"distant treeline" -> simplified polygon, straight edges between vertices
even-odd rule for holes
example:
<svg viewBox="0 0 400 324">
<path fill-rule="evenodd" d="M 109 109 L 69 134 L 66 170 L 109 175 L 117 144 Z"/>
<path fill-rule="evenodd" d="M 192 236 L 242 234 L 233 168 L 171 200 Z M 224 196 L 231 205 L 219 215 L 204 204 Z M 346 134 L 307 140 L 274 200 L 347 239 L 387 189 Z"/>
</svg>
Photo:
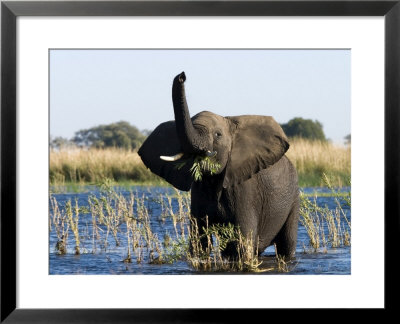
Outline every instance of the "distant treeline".
<svg viewBox="0 0 400 324">
<path fill-rule="evenodd" d="M 310 119 L 304 119 L 300 117 L 297 117 L 292 119 L 288 122 L 284 124 L 280 124 L 285 133 L 289 138 L 300 138 L 312 140 L 327 141 L 324 133 L 322 124 L 318 120 L 314 121 Z"/>
<path fill-rule="evenodd" d="M 122 121 L 106 125 L 102 125 L 77 131 L 72 139 L 68 139 L 61 137 L 50 138 L 50 148 L 57 150 L 64 148 L 79 147 L 103 149 L 113 147 L 136 151 L 151 132 L 148 130 L 140 130 L 136 127 L 125 121 Z M 323 130 L 323 126 L 318 120 L 304 119 L 297 116 L 286 123 L 281 125 L 284 131 L 289 138 L 300 138 L 325 142 L 327 140 Z M 347 145 L 351 140 L 351 136 L 347 135 L 345 138 Z"/>
<path fill-rule="evenodd" d="M 104 148 L 122 148 L 128 150 L 137 150 L 149 134 L 151 132 L 146 130 L 141 131 L 136 127 L 125 121 L 121 121 L 119 122 L 113 123 L 106 125 L 101 125 L 90 128 L 77 131 L 72 139 L 68 139 L 60 137 L 51 138 L 50 145 L 52 149 L 58 149 L 72 147 L 79 147 L 103 149 Z"/>
</svg>

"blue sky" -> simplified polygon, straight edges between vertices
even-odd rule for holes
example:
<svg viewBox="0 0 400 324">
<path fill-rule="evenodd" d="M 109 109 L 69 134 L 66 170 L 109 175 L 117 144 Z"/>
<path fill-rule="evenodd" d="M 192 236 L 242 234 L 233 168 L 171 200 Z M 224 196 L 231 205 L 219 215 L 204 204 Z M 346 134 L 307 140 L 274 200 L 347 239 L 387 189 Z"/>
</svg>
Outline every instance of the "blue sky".
<svg viewBox="0 0 400 324">
<path fill-rule="evenodd" d="M 351 91 L 351 57 L 350 50 L 255 50 L 50 50 L 50 135 L 55 136 L 72 137 L 77 130 L 108 123 L 126 120 L 140 129 L 153 129 L 162 122 L 173 119 L 171 89 L 173 77 L 184 70 L 187 76 L 186 90 L 189 109 L 192 116 L 200 111 L 207 110 L 225 116 L 252 114 L 272 116 L 280 123 L 284 123 L 295 117 L 302 117 L 320 121 L 323 125 L 326 136 L 337 143 L 343 143 L 343 137 L 350 133 Z"/>
</svg>

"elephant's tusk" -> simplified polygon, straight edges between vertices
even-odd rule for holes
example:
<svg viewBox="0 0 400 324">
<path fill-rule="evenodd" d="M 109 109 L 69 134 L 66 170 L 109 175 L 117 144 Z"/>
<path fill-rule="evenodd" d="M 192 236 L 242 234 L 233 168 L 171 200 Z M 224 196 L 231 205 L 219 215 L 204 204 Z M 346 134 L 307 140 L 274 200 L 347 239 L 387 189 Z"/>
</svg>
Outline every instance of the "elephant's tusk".
<svg viewBox="0 0 400 324">
<path fill-rule="evenodd" d="M 210 152 L 212 151 L 207 151 L 206 154 L 208 157 L 212 157 L 216 156 L 217 152 L 216 151 Z"/>
<path fill-rule="evenodd" d="M 160 156 L 160 160 L 161 159 L 165 161 L 175 161 L 180 159 L 184 154 L 185 153 L 179 153 L 173 156 Z"/>
</svg>

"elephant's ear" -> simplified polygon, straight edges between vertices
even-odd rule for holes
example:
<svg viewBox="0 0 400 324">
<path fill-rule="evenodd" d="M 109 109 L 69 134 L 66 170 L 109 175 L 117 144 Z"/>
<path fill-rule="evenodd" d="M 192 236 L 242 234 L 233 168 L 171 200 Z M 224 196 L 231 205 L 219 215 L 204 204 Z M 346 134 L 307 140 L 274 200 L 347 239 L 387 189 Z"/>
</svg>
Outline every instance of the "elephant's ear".
<svg viewBox="0 0 400 324">
<path fill-rule="evenodd" d="M 151 171 L 164 179 L 178 189 L 186 191 L 190 190 L 193 179 L 192 178 L 189 170 L 193 163 L 189 161 L 184 165 L 181 165 L 182 161 L 180 160 L 174 162 L 161 160 L 159 156 L 173 156 L 182 151 L 176 131 L 175 121 L 169 121 L 159 125 L 150 135 L 141 146 L 138 152 L 143 162 Z"/>
<path fill-rule="evenodd" d="M 224 184 L 225 188 L 236 183 L 242 182 L 248 179 L 253 175 L 263 169 L 267 168 L 280 160 L 289 148 L 289 144 L 287 138 L 279 124 L 271 117 L 265 116 L 258 116 L 248 116 L 226 117 L 233 123 L 233 138 L 231 154 L 226 169 Z"/>
</svg>

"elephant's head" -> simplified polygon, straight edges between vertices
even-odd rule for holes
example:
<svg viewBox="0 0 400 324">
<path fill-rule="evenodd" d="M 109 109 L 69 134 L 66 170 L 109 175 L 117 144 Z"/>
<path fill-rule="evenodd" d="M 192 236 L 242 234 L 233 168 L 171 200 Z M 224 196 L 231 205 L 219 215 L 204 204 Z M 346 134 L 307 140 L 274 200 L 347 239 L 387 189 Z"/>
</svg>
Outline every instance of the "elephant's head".
<svg viewBox="0 0 400 324">
<path fill-rule="evenodd" d="M 202 112 L 190 118 L 185 95 L 184 83 L 186 79 L 185 72 L 176 76 L 173 82 L 172 95 L 175 117 L 175 121 L 170 121 L 160 124 L 145 141 L 138 152 L 146 166 L 153 172 L 166 180 L 180 190 L 190 190 L 191 185 L 194 180 L 190 170 L 195 160 L 205 157 L 213 160 L 218 167 L 212 174 L 205 168 L 204 175 L 212 176 L 216 174 L 223 176 L 223 184 L 224 188 L 248 179 L 257 172 L 274 164 L 285 154 L 289 147 L 287 139 L 279 124 L 271 117 L 250 115 L 230 117 L 223 117 L 207 111 Z"/>
</svg>

